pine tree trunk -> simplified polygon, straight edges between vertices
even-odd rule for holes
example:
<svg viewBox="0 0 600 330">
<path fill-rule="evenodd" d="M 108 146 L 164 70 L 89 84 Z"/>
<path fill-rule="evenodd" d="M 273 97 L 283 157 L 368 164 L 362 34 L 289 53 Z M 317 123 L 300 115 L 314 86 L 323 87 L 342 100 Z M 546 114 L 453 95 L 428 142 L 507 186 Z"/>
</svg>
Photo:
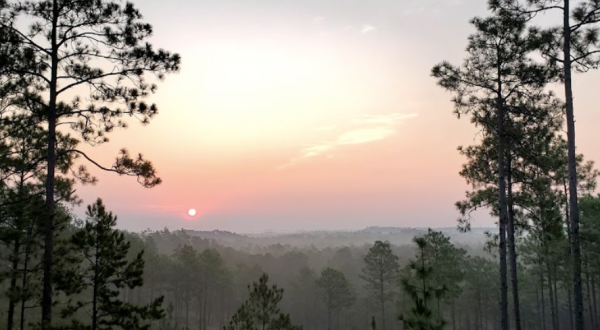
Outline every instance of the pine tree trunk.
<svg viewBox="0 0 600 330">
<path fill-rule="evenodd" d="M 331 330 L 331 319 L 332 309 L 330 305 L 329 298 L 328 300 L 327 317 L 327 329 L 330 330 Z"/>
<path fill-rule="evenodd" d="M 571 286 L 567 284 L 566 286 L 567 290 L 567 295 L 568 299 L 567 300 L 569 312 L 569 316 L 570 328 L 572 330 L 574 330 L 574 323 L 572 297 L 572 293 Z"/>
<path fill-rule="evenodd" d="M 559 305 L 560 301 L 558 295 L 559 291 L 558 286 L 558 277 L 556 268 L 556 264 L 554 267 L 553 281 L 553 285 L 554 291 L 553 289 L 554 297 L 554 301 L 556 313 L 556 323 L 558 328 L 561 329 L 560 318 L 560 309 Z"/>
<path fill-rule="evenodd" d="M 542 325 L 544 330 L 548 329 L 547 328 L 546 323 L 547 319 L 546 314 L 546 305 L 544 291 L 544 282 L 543 273 L 540 269 L 540 287 L 541 297 L 542 317 L 543 321 Z"/>
<path fill-rule="evenodd" d="M 555 308 L 555 304 L 554 300 L 555 298 L 554 293 L 553 282 L 551 272 L 551 268 L 548 262 L 547 264 L 548 280 L 548 285 L 550 298 L 551 312 L 552 326 L 553 330 L 560 330 L 558 329 L 557 316 L 557 312 L 558 312 Z"/>
<path fill-rule="evenodd" d="M 589 315 L 592 329 L 596 329 L 596 321 L 594 317 L 592 301 L 592 296 L 590 282 L 590 273 L 589 264 L 586 260 L 585 264 L 586 266 L 586 287 L 588 298 L 588 303 Z"/>
<path fill-rule="evenodd" d="M 579 214 L 577 184 L 578 183 L 577 172 L 574 111 L 571 73 L 571 49 L 570 0 L 564 0 L 563 7 L 563 48 L 565 100 L 566 106 L 567 128 L 568 154 L 569 194 L 570 213 L 571 223 L 571 245 L 572 259 L 573 289 L 575 313 L 575 330 L 584 330 L 583 303 L 583 295 L 581 275 L 581 257 L 579 233 Z"/>
<path fill-rule="evenodd" d="M 521 324 L 520 303 L 519 299 L 518 280 L 517 257 L 515 235 L 515 214 L 513 201 L 512 182 L 512 156 L 509 155 L 507 163 L 507 177 L 508 199 L 508 243 L 510 263 L 511 280 L 513 299 L 513 307 L 516 330 L 522 330 Z M 510 155 L 510 147 L 508 152 Z"/>
<path fill-rule="evenodd" d="M 542 314 L 542 310 L 541 308 L 542 304 L 540 300 L 540 291 L 536 284 L 535 289 L 535 299 L 537 302 L 536 306 L 534 306 L 538 309 L 536 310 L 538 317 L 538 324 L 537 328 L 540 330 L 542 330 L 542 325 L 544 322 L 544 320 Z"/>
<path fill-rule="evenodd" d="M 498 190 L 499 194 L 498 198 L 499 215 L 499 241 L 500 266 L 501 296 L 500 304 L 501 316 L 501 330 L 509 330 L 508 313 L 507 277 L 506 246 L 506 232 L 507 214 L 506 191 L 505 162 L 504 129 L 505 111 L 502 96 L 501 67 L 498 64 L 497 98 L 496 102 L 497 112 L 497 120 L 496 135 L 498 139 L 497 150 L 498 172 Z M 501 62 L 499 58 L 498 63 Z"/>
<path fill-rule="evenodd" d="M 15 310 L 18 298 L 16 297 L 17 287 L 17 279 L 18 267 L 20 244 L 18 238 L 14 242 L 12 257 L 10 284 L 9 290 L 10 290 L 8 311 L 7 312 L 7 330 L 12 330 L 14 325 L 14 320 Z"/>
<path fill-rule="evenodd" d="M 452 318 L 453 330 L 457 330 L 456 319 L 455 301 L 453 301 L 451 306 Z"/>
<path fill-rule="evenodd" d="M 51 51 L 51 73 L 49 91 L 49 102 L 47 112 L 48 124 L 47 147 L 47 153 L 46 158 L 47 162 L 46 185 L 46 209 L 47 213 L 44 225 L 44 246 L 43 269 L 43 285 L 41 305 L 42 313 L 42 330 L 47 329 L 51 326 L 53 293 L 52 288 L 54 245 L 54 224 L 55 202 L 54 198 L 55 192 L 56 142 L 56 128 L 57 120 L 56 116 L 58 67 L 57 30 L 59 10 L 58 0 L 53 0 L 52 3 Z"/>
<path fill-rule="evenodd" d="M 203 299 L 203 305 L 202 303 L 203 309 L 203 330 L 205 330 L 209 327 L 207 327 L 208 323 L 207 309 L 208 305 L 208 300 L 207 295 L 208 297 L 208 291 L 206 285 L 205 283 L 203 291 L 204 292 Z"/>
<path fill-rule="evenodd" d="M 186 293 L 185 307 L 186 309 L 185 318 L 186 330 L 189 330 L 189 298 L 189 294 Z"/>
<path fill-rule="evenodd" d="M 94 258 L 95 256 L 94 273 L 92 303 L 92 320 L 91 330 L 96 330 L 98 323 L 98 310 L 97 306 L 98 298 L 99 274 L 99 269 L 100 267 L 98 257 L 99 246 L 99 242 L 95 242 L 95 251 Z"/>
<path fill-rule="evenodd" d="M 380 303 L 382 319 L 382 330 L 386 330 L 386 324 L 385 307 L 385 300 L 384 283 L 383 274 L 380 274 Z"/>
<path fill-rule="evenodd" d="M 595 277 L 596 276 L 592 275 L 591 280 L 592 296 L 593 312 L 594 318 L 596 322 L 596 328 L 598 328 L 598 324 L 600 321 L 598 318 L 597 301 L 595 283 Z"/>
<path fill-rule="evenodd" d="M 21 284 L 22 288 L 26 288 L 28 283 L 27 281 L 28 279 L 28 270 L 30 253 L 29 248 L 29 244 L 26 248 L 26 252 L 24 258 L 23 273 L 22 278 L 22 282 Z M 27 298 L 26 300 L 23 296 L 21 300 L 20 313 L 20 330 L 25 330 L 25 322 L 26 308 L 26 304 Z"/>
<path fill-rule="evenodd" d="M 197 304 L 196 308 L 198 321 L 198 329 L 202 330 L 207 328 L 206 327 L 206 317 L 204 297 L 203 293 L 199 294 L 196 300 L 196 304 Z"/>
</svg>

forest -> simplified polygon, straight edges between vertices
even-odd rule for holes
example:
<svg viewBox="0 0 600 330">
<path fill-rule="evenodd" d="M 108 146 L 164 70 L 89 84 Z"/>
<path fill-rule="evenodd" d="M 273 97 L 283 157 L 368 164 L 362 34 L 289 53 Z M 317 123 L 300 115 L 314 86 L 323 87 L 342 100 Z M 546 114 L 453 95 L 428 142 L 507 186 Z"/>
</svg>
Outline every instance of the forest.
<svg viewBox="0 0 600 330">
<path fill-rule="evenodd" d="M 96 184 L 95 171 L 111 172 L 151 189 L 162 182 L 152 161 L 123 148 L 109 165 L 100 163 L 93 148 L 109 142 L 110 133 L 133 124 L 149 124 L 158 113 L 158 105 L 146 102 L 169 75 L 178 73 L 183 63 L 180 54 L 151 45 L 153 29 L 133 3 L 110 0 L 0 0 L 0 329 L 178 330 L 407 329 L 582 330 L 600 329 L 600 196 L 596 192 L 598 172 L 593 161 L 576 152 L 573 77 L 597 69 L 600 63 L 600 0 L 488 0 L 488 16 L 473 18 L 462 64 L 442 61 L 428 73 L 449 96 L 456 118 L 469 121 L 479 131 L 472 145 L 457 146 L 465 162 L 458 174 L 471 188 L 455 205 L 459 217 L 456 228 L 445 229 L 373 227 L 360 231 L 251 236 L 222 231 L 206 232 L 175 230 L 128 232 L 117 228 L 118 218 L 101 199 L 83 201 L 77 194 L 77 186 Z M 496 219 L 496 228 L 474 228 L 472 213 L 484 208 Z M 545 13 L 557 18 L 550 27 L 538 21 Z M 85 217 L 77 216 L 73 209 L 87 204 Z"/>
</svg>

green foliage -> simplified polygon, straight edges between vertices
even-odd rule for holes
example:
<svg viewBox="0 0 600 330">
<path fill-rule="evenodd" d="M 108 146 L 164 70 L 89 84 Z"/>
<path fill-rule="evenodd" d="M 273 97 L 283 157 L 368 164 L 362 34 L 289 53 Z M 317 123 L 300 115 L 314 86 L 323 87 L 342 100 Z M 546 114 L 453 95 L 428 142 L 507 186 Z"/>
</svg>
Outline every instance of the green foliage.
<svg viewBox="0 0 600 330">
<path fill-rule="evenodd" d="M 301 330 L 301 327 L 293 326 L 290 319 L 289 315 L 282 313 L 278 306 L 283 297 L 283 289 L 279 289 L 276 285 L 268 287 L 268 274 L 263 274 L 257 283 L 253 283 L 252 287 L 248 286 L 250 293 L 249 297 L 233 316 L 228 326 L 224 327 L 224 330 L 259 330 L 263 329 L 276 330 Z"/>
<path fill-rule="evenodd" d="M 398 257 L 392 251 L 389 242 L 376 241 L 364 258 L 365 266 L 360 277 L 368 283 L 365 286 L 370 292 L 373 298 L 379 305 L 382 323 L 382 329 L 385 330 L 386 304 L 392 301 L 395 294 L 399 273 L 399 266 Z"/>
<path fill-rule="evenodd" d="M 443 298 L 451 299 L 455 299 L 461 294 L 463 283 L 465 277 L 466 251 L 456 247 L 450 242 L 450 238 L 441 232 L 428 229 L 428 233 L 421 237 L 425 243 L 424 248 L 425 250 L 422 256 L 425 265 L 430 267 L 435 270 L 429 274 L 429 282 L 432 287 L 445 287 L 447 290 Z"/>
<path fill-rule="evenodd" d="M 448 291 L 446 286 L 437 287 L 432 285 L 430 280 L 434 271 L 433 267 L 428 265 L 426 261 L 428 257 L 427 248 L 428 244 L 427 240 L 422 237 L 415 237 L 414 241 L 418 248 L 418 256 L 417 260 L 411 260 L 408 266 L 410 275 L 401 279 L 402 288 L 411 298 L 413 302 L 413 306 L 409 315 L 404 315 L 400 317 L 404 325 L 404 328 L 408 330 L 443 330 L 445 322 L 440 316 L 433 313 L 430 306 L 432 299 L 439 299 Z"/>
<path fill-rule="evenodd" d="M 125 234 L 115 229 L 117 217 L 107 210 L 99 198 L 94 204 L 88 206 L 87 211 L 88 220 L 83 228 L 73 235 L 71 241 L 73 249 L 78 252 L 81 261 L 80 266 L 68 270 L 61 274 L 62 289 L 72 297 L 76 294 L 87 294 L 78 300 L 71 298 L 67 306 L 61 310 L 61 318 L 71 318 L 71 329 L 107 330 L 116 328 L 138 330 L 144 330 L 150 327 L 149 321 L 161 319 L 164 315 L 161 305 L 164 298 L 158 298 L 146 305 L 139 306 L 125 302 L 119 298 L 121 289 L 126 288 L 132 289 L 143 285 L 143 276 L 144 268 L 143 251 L 141 251 L 129 262 L 127 258 L 131 245 L 125 238 Z M 83 312 L 91 317 L 86 321 L 72 317 Z"/>
<path fill-rule="evenodd" d="M 332 324 L 332 316 L 342 310 L 351 306 L 355 303 L 356 297 L 355 291 L 343 273 L 331 268 L 326 268 L 321 272 L 320 276 L 316 281 L 317 286 L 320 288 L 320 293 L 325 305 L 328 317 L 328 329 L 331 329 Z"/>
<path fill-rule="evenodd" d="M 398 257 L 392 251 L 389 242 L 376 241 L 370 249 L 364 259 L 365 266 L 362 270 L 361 278 L 367 282 L 366 287 L 373 295 L 377 301 L 390 301 L 394 294 L 394 288 L 398 280 L 399 264 Z"/>
</svg>

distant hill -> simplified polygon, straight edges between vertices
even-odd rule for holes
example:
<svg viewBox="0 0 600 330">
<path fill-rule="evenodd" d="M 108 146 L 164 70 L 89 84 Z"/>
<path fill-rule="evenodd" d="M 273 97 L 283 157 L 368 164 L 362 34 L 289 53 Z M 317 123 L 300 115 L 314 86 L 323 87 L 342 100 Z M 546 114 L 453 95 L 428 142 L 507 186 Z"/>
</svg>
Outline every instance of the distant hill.
<svg viewBox="0 0 600 330">
<path fill-rule="evenodd" d="M 258 234 L 239 234 L 221 230 L 209 231 L 181 230 L 191 237 L 196 237 L 215 242 L 220 245 L 237 249 L 278 245 L 288 246 L 292 248 L 304 248 L 313 246 L 319 249 L 346 246 L 358 246 L 369 245 L 377 240 L 388 241 L 395 245 L 403 245 L 410 244 L 414 236 L 421 235 L 426 232 L 428 228 L 390 227 L 369 227 L 361 230 L 335 231 L 308 231 L 288 233 L 279 233 L 269 232 Z M 440 231 L 449 236 L 454 244 L 461 245 L 482 245 L 486 239 L 485 231 L 494 231 L 494 228 L 474 228 L 469 232 L 465 233 L 459 232 L 454 226 L 444 228 L 432 228 L 435 230 Z"/>
</svg>

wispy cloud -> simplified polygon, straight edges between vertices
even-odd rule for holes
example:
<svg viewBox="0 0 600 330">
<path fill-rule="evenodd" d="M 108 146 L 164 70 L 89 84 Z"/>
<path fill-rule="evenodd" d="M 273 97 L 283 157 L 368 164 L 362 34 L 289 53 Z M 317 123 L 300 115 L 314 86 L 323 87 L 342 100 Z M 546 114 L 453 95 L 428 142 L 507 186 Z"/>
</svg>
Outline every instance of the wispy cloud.
<svg viewBox="0 0 600 330">
<path fill-rule="evenodd" d="M 361 33 L 364 34 L 378 30 L 377 29 L 377 27 L 368 24 L 364 24 L 361 29 Z"/>
<path fill-rule="evenodd" d="M 343 134 L 338 137 L 337 142 L 338 145 L 356 144 L 360 144 L 379 140 L 384 139 L 391 135 L 395 133 L 395 130 L 385 127 L 377 127 L 375 128 L 366 128 L 354 130 Z"/>
<path fill-rule="evenodd" d="M 384 115 L 364 115 L 350 121 L 350 127 L 340 132 L 331 140 L 304 146 L 299 152 L 298 156 L 292 159 L 286 164 L 276 169 L 281 170 L 287 168 L 305 159 L 321 156 L 327 156 L 331 157 L 334 150 L 342 146 L 362 144 L 385 139 L 396 133 L 398 124 L 407 119 L 417 117 L 418 113 L 407 114 L 395 113 Z M 322 126 L 314 129 L 318 131 L 333 131 L 337 126 Z"/>
</svg>

